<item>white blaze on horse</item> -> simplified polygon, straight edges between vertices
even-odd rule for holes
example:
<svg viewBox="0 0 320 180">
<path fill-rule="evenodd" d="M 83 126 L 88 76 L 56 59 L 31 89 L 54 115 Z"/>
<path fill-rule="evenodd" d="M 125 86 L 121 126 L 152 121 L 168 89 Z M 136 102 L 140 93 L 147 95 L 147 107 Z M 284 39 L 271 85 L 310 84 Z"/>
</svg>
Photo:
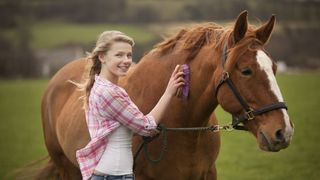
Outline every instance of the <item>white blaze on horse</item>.
<svg viewBox="0 0 320 180">
<path fill-rule="evenodd" d="M 272 33 L 276 17 L 271 17 L 269 21 L 257 28 L 248 25 L 247 18 L 247 11 L 239 15 L 233 27 L 223 27 L 216 24 L 207 24 L 189 29 L 183 29 L 175 35 L 157 45 L 153 50 L 146 54 L 136 66 L 129 71 L 128 75 L 119 82 L 125 89 L 143 113 L 149 113 L 163 93 L 172 71 L 177 64 L 188 64 L 190 70 L 189 95 L 186 101 L 175 97 L 170 104 L 165 116 L 161 122 L 166 127 L 178 127 L 183 128 L 216 125 L 218 124 L 214 111 L 219 103 L 224 110 L 233 115 L 233 128 L 247 130 L 255 136 L 261 149 L 268 151 L 278 151 L 289 146 L 293 132 L 293 126 L 289 119 L 283 99 L 275 78 L 276 64 L 266 52 L 264 46 Z M 43 97 L 42 106 L 42 118 L 46 145 L 51 159 L 47 167 L 42 173 L 43 177 L 54 174 L 63 179 L 82 179 L 76 159 L 75 151 L 82 148 L 90 141 L 84 113 L 83 102 L 78 98 L 84 94 L 78 91 L 68 80 L 78 82 L 82 81 L 87 60 L 81 58 L 66 65 L 51 79 Z M 194 179 L 216 179 L 216 172 L 215 161 L 218 155 L 220 144 L 219 133 L 195 131 L 177 133 L 168 131 L 166 153 L 162 160 L 155 164 L 149 163 L 144 155 L 137 157 L 135 173 L 138 180 L 155 179 L 164 180 L 173 179 L 177 180 Z M 151 155 L 159 155 L 162 145 L 160 141 L 150 142 L 148 147 Z M 136 150 L 141 138 L 137 136 L 133 139 L 133 150 Z"/>
</svg>

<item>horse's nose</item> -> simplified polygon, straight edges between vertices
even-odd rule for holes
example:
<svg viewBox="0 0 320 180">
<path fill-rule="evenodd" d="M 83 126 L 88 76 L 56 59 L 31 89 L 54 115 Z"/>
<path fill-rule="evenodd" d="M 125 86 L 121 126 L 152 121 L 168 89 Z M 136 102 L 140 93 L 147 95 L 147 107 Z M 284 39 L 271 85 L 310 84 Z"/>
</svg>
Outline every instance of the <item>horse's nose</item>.
<svg viewBox="0 0 320 180">
<path fill-rule="evenodd" d="M 278 129 L 275 133 L 275 143 L 278 144 L 286 142 L 285 141 L 285 137 L 282 129 Z"/>
<path fill-rule="evenodd" d="M 260 148 L 263 150 L 269 151 L 273 151 L 275 152 L 288 147 L 292 139 L 293 134 L 294 132 L 294 128 L 293 130 L 292 126 L 287 126 L 283 127 L 278 127 L 274 129 L 269 128 L 265 128 L 260 130 L 257 136 L 260 143 Z"/>
<path fill-rule="evenodd" d="M 275 148 L 278 149 L 282 149 L 288 147 L 290 143 L 292 135 L 292 131 L 290 130 L 283 129 L 279 129 L 277 130 L 276 130 L 274 135 L 273 142 Z"/>
</svg>

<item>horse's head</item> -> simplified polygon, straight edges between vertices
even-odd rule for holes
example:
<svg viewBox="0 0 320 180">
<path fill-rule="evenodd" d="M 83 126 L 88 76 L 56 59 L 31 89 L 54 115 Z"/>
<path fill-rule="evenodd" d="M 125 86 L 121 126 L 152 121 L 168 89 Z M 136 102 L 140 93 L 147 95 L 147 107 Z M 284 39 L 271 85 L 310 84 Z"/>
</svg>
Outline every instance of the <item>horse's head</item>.
<svg viewBox="0 0 320 180">
<path fill-rule="evenodd" d="M 243 12 L 239 16 L 231 33 L 224 43 L 222 52 L 221 63 L 215 72 L 216 93 L 217 99 L 222 108 L 233 115 L 233 125 L 240 128 L 239 123 L 243 124 L 243 128 L 249 131 L 256 136 L 259 145 L 262 150 L 271 151 L 278 151 L 288 146 L 291 140 L 293 133 L 293 125 L 288 116 L 282 95 L 276 81 L 275 75 L 277 66 L 263 47 L 268 40 L 272 32 L 276 18 L 272 16 L 269 21 L 260 27 L 255 29 L 248 26 L 247 17 L 247 12 Z"/>
</svg>

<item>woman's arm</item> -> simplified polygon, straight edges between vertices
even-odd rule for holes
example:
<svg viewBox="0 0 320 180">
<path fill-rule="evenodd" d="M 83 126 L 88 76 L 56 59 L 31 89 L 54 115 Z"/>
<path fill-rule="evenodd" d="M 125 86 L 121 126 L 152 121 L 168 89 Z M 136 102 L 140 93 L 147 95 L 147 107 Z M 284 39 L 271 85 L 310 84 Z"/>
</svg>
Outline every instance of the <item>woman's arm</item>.
<svg viewBox="0 0 320 180">
<path fill-rule="evenodd" d="M 178 71 L 179 66 L 176 67 L 170 78 L 169 82 L 166 89 L 164 93 L 156 105 L 151 111 L 148 115 L 144 115 L 132 101 L 126 93 L 121 91 L 110 90 L 105 90 L 100 103 L 98 105 L 100 110 L 100 114 L 105 117 L 114 119 L 118 121 L 122 124 L 134 131 L 134 132 L 144 136 L 150 136 L 157 132 L 156 130 L 157 124 L 161 119 L 171 99 L 175 94 L 178 88 L 184 84 L 183 73 Z"/>
<path fill-rule="evenodd" d="M 167 108 L 170 101 L 175 94 L 176 94 L 177 90 L 179 87 L 184 85 L 185 83 L 183 77 L 183 72 L 179 71 L 179 69 L 180 65 L 177 65 L 171 76 L 168 84 L 166 89 L 164 93 L 156 105 L 151 111 L 149 114 L 149 115 L 153 116 L 157 124 L 158 124 L 163 116 L 166 109 Z"/>
</svg>

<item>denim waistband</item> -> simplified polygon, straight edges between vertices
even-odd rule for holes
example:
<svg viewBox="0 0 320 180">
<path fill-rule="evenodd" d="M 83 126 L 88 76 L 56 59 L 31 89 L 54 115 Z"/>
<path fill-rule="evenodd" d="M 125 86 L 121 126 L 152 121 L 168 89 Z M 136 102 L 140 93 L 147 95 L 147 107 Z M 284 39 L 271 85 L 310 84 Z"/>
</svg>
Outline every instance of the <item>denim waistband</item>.
<svg viewBox="0 0 320 180">
<path fill-rule="evenodd" d="M 94 172 L 93 175 L 102 177 L 106 178 L 110 177 L 111 178 L 115 177 L 114 178 L 118 177 L 129 178 L 134 178 L 134 174 L 120 175 L 110 175 L 98 172 Z"/>
</svg>

